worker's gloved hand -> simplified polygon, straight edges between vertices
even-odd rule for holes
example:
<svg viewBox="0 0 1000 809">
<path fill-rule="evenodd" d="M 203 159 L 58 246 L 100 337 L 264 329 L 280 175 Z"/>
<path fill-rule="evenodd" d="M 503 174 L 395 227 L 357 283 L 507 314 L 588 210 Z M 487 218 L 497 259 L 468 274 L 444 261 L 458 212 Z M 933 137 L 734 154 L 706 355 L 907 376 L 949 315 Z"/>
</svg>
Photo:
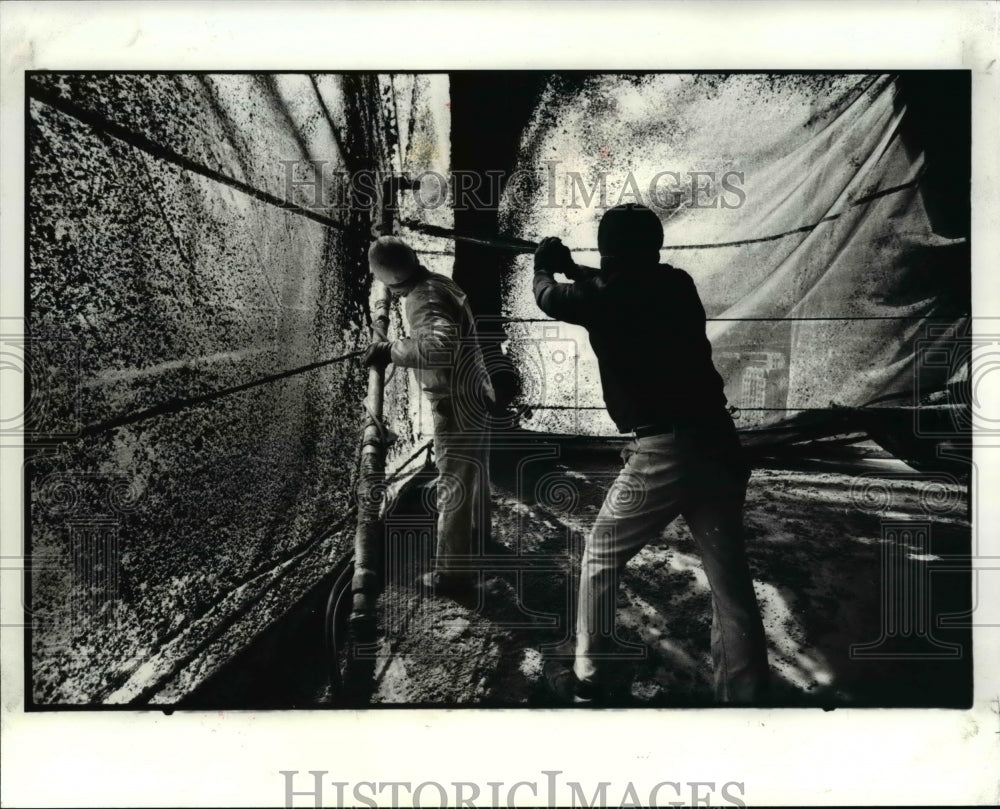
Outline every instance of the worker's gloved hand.
<svg viewBox="0 0 1000 809">
<path fill-rule="evenodd" d="M 391 342 L 373 342 L 367 349 L 363 359 L 364 364 L 369 367 L 384 368 L 392 362 L 391 355 Z"/>
<path fill-rule="evenodd" d="M 536 270 L 561 273 L 571 278 L 575 276 L 576 266 L 572 259 L 570 249 L 561 243 L 560 239 L 553 237 L 547 237 L 542 240 L 536 250 L 534 258 L 534 266 Z"/>
</svg>

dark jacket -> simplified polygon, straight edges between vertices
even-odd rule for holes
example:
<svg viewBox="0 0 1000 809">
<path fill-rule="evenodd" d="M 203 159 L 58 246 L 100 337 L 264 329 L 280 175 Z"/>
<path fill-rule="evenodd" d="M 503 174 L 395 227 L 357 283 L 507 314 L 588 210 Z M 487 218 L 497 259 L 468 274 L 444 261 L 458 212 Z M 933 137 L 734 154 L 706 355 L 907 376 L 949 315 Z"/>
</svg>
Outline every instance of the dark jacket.
<svg viewBox="0 0 1000 809">
<path fill-rule="evenodd" d="M 722 379 L 711 362 L 711 346 L 705 334 L 705 312 L 691 277 L 684 271 L 664 264 L 610 271 L 579 268 L 576 283 L 557 283 L 550 270 L 535 270 L 534 295 L 541 310 L 556 319 L 585 326 L 599 364 L 605 403 L 620 432 L 625 433 L 649 425 L 673 424 L 717 417 L 726 405 Z"/>
</svg>

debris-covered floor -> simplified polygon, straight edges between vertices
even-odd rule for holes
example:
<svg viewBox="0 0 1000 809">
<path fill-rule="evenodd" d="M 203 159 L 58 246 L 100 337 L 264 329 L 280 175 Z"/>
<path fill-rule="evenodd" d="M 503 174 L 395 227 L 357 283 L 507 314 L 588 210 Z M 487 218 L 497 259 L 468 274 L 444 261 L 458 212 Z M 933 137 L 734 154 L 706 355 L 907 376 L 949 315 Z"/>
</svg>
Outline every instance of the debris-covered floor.
<svg viewBox="0 0 1000 809">
<path fill-rule="evenodd" d="M 971 653 L 961 613 L 969 608 L 968 569 L 960 563 L 970 544 L 966 486 L 942 474 L 919 475 L 869 444 L 838 459 L 809 459 L 756 469 L 750 483 L 746 511 L 748 553 L 768 637 L 775 700 L 778 705 L 958 706 L 971 700 Z M 422 503 L 399 506 L 395 560 L 383 599 L 384 637 L 375 671 L 374 704 L 550 705 L 540 679 L 544 655 L 564 653 L 559 644 L 568 637 L 567 610 L 573 596 L 583 538 L 620 463 L 614 453 L 602 452 L 550 457 L 493 471 L 494 537 L 508 552 L 497 552 L 496 570 L 487 572 L 484 603 L 474 610 L 444 599 L 421 596 L 412 586 L 412 577 L 427 559 L 427 531 L 421 529 Z M 710 705 L 710 594 L 689 529 L 681 517 L 629 564 L 619 597 L 618 634 L 628 647 L 614 678 L 617 704 L 658 706 Z"/>
</svg>

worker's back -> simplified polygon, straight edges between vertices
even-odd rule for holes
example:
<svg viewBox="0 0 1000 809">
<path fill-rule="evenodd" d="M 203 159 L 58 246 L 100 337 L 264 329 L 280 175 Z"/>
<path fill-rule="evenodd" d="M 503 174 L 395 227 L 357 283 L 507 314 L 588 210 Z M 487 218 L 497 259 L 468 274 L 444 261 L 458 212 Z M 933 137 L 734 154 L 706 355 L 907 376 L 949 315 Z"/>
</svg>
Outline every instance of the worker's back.
<svg viewBox="0 0 1000 809">
<path fill-rule="evenodd" d="M 711 360 L 711 346 L 705 334 L 705 312 L 691 277 L 682 270 L 662 264 L 613 272 L 603 271 L 581 282 L 590 287 L 589 294 L 595 296 L 590 316 L 585 323 L 600 367 L 604 396 L 609 413 L 623 433 L 641 426 L 694 418 L 707 411 L 713 414 L 726 406 L 722 380 Z"/>
<path fill-rule="evenodd" d="M 412 364 L 424 392 L 433 402 L 448 398 L 459 399 L 461 403 L 484 407 L 495 398 L 478 341 L 473 315 L 464 292 L 452 279 L 437 273 L 429 272 L 406 294 L 404 308 L 411 337 L 433 347 Z"/>
</svg>

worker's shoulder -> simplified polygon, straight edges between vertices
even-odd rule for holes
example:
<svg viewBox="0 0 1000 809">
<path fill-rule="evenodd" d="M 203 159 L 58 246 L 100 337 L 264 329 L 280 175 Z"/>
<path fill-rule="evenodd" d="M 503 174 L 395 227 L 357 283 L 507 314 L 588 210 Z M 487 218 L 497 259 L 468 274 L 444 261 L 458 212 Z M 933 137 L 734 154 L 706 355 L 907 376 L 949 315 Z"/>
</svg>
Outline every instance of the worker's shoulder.
<svg viewBox="0 0 1000 809">
<path fill-rule="evenodd" d="M 630 272 L 616 273 L 605 276 L 601 276 L 598 282 L 598 288 L 604 287 L 612 294 L 620 292 L 633 293 L 643 290 L 653 293 L 659 290 L 676 290 L 680 288 L 694 289 L 694 281 L 690 274 L 684 270 L 665 263 Z"/>
<path fill-rule="evenodd" d="M 666 263 L 661 263 L 651 272 L 656 280 L 664 284 L 691 289 L 695 288 L 694 279 L 688 272 L 682 269 Z"/>
<path fill-rule="evenodd" d="M 681 279 L 691 279 L 690 273 L 680 268 L 665 262 L 660 262 L 655 268 L 654 272 L 664 277 L 668 277 Z"/>
<path fill-rule="evenodd" d="M 426 294 L 446 297 L 460 301 L 464 301 L 466 297 L 464 290 L 451 278 L 440 273 L 430 272 L 423 282 Z"/>
<path fill-rule="evenodd" d="M 466 295 L 459 285 L 449 277 L 438 273 L 430 272 L 416 283 L 408 296 L 413 303 L 430 304 L 439 304 L 447 306 L 461 306 L 466 301 Z"/>
</svg>

